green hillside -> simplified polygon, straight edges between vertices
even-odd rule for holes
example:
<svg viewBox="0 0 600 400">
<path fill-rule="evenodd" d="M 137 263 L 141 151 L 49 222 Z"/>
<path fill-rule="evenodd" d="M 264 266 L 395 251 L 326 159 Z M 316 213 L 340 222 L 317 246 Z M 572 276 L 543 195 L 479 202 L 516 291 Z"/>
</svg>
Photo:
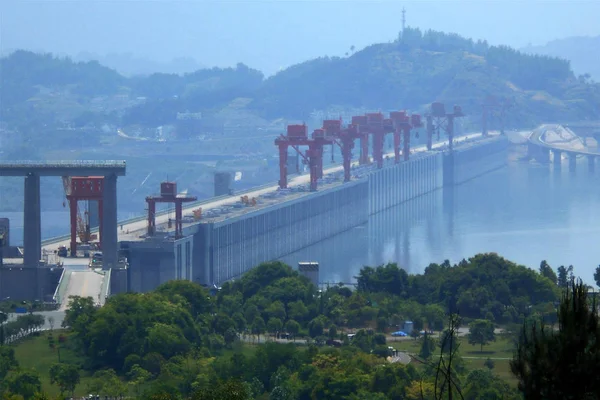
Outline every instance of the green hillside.
<svg viewBox="0 0 600 400">
<path fill-rule="evenodd" d="M 282 115 L 293 117 L 303 116 L 315 109 L 322 109 L 332 104 L 359 106 L 370 108 L 392 109 L 405 108 L 421 110 L 434 100 L 461 105 L 468 114 L 479 114 L 481 100 L 488 95 L 504 96 L 513 99 L 516 105 L 511 112 L 513 124 L 523 126 L 544 120 L 592 118 L 599 116 L 600 93 L 599 86 L 583 83 L 575 79 L 568 61 L 552 57 L 527 55 L 506 47 L 490 47 L 484 42 L 476 42 L 453 35 L 430 31 L 423 34 L 418 29 L 408 29 L 402 37 L 392 43 L 372 45 L 346 58 L 322 58 L 294 66 L 265 81 L 254 105 L 255 110 L 272 118 Z"/>
<path fill-rule="evenodd" d="M 338 109 L 408 109 L 423 112 L 432 101 L 441 101 L 450 105 L 459 103 L 470 117 L 468 124 L 479 125 L 480 104 L 487 95 L 505 96 L 515 103 L 508 119 L 509 126 L 522 127 L 545 121 L 600 119 L 600 85 L 574 77 L 568 61 L 554 57 L 525 54 L 507 47 L 491 47 L 484 41 L 477 42 L 452 34 L 408 28 L 394 42 L 372 45 L 344 57 L 323 57 L 295 65 L 266 80 L 261 72 L 240 63 L 234 68 L 213 68 L 182 75 L 170 74 L 154 74 L 148 77 L 126 78 L 96 62 L 78 63 L 49 55 L 18 51 L 0 60 L 1 110 L 5 128 L 27 134 L 25 139 L 36 139 L 43 127 L 46 132 L 53 128 L 117 126 L 132 126 L 142 130 L 175 123 L 178 112 L 202 112 L 203 120 L 223 124 L 235 120 L 236 126 L 257 127 L 281 118 L 305 119 L 315 110 L 326 111 L 334 107 Z"/>
</svg>

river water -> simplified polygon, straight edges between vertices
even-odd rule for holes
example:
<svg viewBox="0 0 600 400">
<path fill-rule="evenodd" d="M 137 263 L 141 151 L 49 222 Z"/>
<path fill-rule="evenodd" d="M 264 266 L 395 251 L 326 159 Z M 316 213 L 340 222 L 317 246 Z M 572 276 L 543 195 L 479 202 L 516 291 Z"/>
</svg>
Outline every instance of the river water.
<svg viewBox="0 0 600 400">
<path fill-rule="evenodd" d="M 410 273 L 421 273 L 429 263 L 440 263 L 447 259 L 454 263 L 482 252 L 495 252 L 512 261 L 534 268 L 544 259 L 555 268 L 561 265 L 573 265 L 577 275 L 592 285 L 594 269 L 600 262 L 600 166 L 595 174 L 589 173 L 586 160 L 581 160 L 575 173 L 570 173 L 565 162 L 559 172 L 552 167 L 514 161 L 504 168 L 469 181 L 450 190 L 439 190 L 409 201 L 371 217 L 368 223 L 287 256 L 282 259 L 294 267 L 299 261 L 316 261 L 320 263 L 320 282 L 352 282 L 362 266 L 375 266 L 390 262 L 396 262 Z M 69 228 L 68 212 L 42 212 L 43 237 L 47 238 L 67 233 Z M 22 244 L 22 213 L 2 213 L 1 217 L 11 217 L 11 245 Z M 133 216 L 119 213 L 119 219 Z"/>
<path fill-rule="evenodd" d="M 320 263 L 320 281 L 352 283 L 363 265 L 375 266 L 390 262 L 396 262 L 410 273 L 421 273 L 429 263 L 440 263 L 447 259 L 454 263 L 482 252 L 495 252 L 512 261 L 536 269 L 544 258 L 555 269 L 561 265 L 573 265 L 575 274 L 593 285 L 593 273 L 600 260 L 600 166 L 595 174 L 588 172 L 587 160 L 580 160 L 575 173 L 570 173 L 565 162 L 560 171 L 546 165 L 536 165 L 525 162 L 512 162 L 506 167 L 464 183 L 450 190 L 439 190 L 409 201 L 371 217 L 368 223 L 318 244 L 306 248 L 282 259 L 293 266 L 302 261 L 316 261 Z"/>
</svg>

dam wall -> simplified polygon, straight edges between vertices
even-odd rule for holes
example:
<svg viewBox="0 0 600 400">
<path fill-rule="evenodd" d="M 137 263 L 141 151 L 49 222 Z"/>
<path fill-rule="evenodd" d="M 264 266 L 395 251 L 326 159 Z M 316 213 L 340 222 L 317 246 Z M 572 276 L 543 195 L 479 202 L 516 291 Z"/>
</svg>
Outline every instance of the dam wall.
<svg viewBox="0 0 600 400">
<path fill-rule="evenodd" d="M 506 165 L 508 161 L 507 153 L 510 142 L 506 136 L 497 136 L 462 144 L 455 148 L 452 152 L 446 151 L 443 154 L 443 186 L 451 186 L 460 184 L 500 168 Z"/>
<path fill-rule="evenodd" d="M 371 172 L 368 178 L 369 194 L 369 215 L 373 215 L 404 202 L 442 187 L 443 183 L 443 159 L 441 153 L 421 153 L 413 156 L 409 161 L 390 165 L 378 170 Z"/>
<path fill-rule="evenodd" d="M 330 189 L 311 193 L 305 196 L 271 205 L 267 208 L 217 222 L 200 223 L 198 231 L 194 236 L 194 270 L 202 271 L 196 280 L 205 285 L 219 284 L 238 277 L 260 263 L 276 259 L 340 233 L 368 221 L 368 185 L 366 179 L 338 185 Z"/>
<path fill-rule="evenodd" d="M 445 151 L 416 153 L 411 155 L 411 160 L 397 164 L 388 159 L 383 168 L 378 170 L 369 165 L 353 168 L 353 181 L 343 183 L 339 172 L 326 176 L 319 185 L 319 191 L 311 192 L 304 186 L 258 195 L 253 206 L 239 202 L 232 206 L 203 212 L 202 220 L 183 229 L 184 238 L 176 240 L 169 238 L 144 238 L 140 241 L 121 242 L 121 248 L 130 263 L 127 270 L 128 290 L 142 292 L 152 290 L 160 284 L 173 279 L 186 279 L 211 287 L 218 286 L 226 281 L 238 278 L 252 268 L 266 261 L 281 259 L 289 262 L 302 254 L 302 248 L 326 242 L 337 243 L 334 238 L 344 232 L 344 236 L 365 236 L 373 241 L 377 237 L 372 220 L 377 221 L 393 207 L 397 207 L 393 218 L 388 215 L 383 222 L 404 225 L 397 227 L 403 232 L 394 245 L 397 251 L 410 244 L 409 232 L 405 228 L 413 223 L 412 216 L 417 211 L 403 203 L 420 196 L 427 198 L 418 208 L 423 212 L 429 212 L 438 197 L 443 196 L 441 188 L 453 186 L 504 166 L 507 162 L 508 140 L 504 137 L 493 137 L 458 145 L 452 153 Z M 440 240 L 433 227 L 428 227 L 427 233 L 435 242 Z M 371 261 L 379 263 L 384 261 L 375 256 Z M 340 279 L 353 279 L 350 275 Z M 357 245 L 356 252 L 362 247 Z"/>
</svg>

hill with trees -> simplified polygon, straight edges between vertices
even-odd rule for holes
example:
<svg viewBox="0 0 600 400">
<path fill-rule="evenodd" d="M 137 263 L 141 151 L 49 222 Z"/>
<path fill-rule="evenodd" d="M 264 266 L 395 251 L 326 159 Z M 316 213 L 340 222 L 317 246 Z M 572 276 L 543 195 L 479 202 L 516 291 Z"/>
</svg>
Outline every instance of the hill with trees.
<svg viewBox="0 0 600 400">
<path fill-rule="evenodd" d="M 29 398 L 44 382 L 64 395 L 81 392 L 148 399 L 215 398 L 267 399 L 377 399 L 396 398 L 421 399 L 422 390 L 430 400 L 435 392 L 460 391 L 467 398 L 521 398 L 515 389 L 494 372 L 494 361 L 486 361 L 485 369 L 478 369 L 462 358 L 467 345 L 478 353 L 497 340 L 510 346 L 510 336 L 496 338 L 495 327 L 549 318 L 555 312 L 559 294 L 558 282 L 547 276 L 552 269 L 546 264 L 537 272 L 510 262 L 494 254 L 481 254 L 455 265 L 447 263 L 430 265 L 423 275 L 408 275 L 394 264 L 360 270 L 356 291 L 337 284 L 321 291 L 288 266 L 278 262 L 265 263 L 251 270 L 237 281 L 226 283 L 214 297 L 199 285 L 185 281 L 170 281 L 149 294 L 128 293 L 111 297 L 102 308 L 96 308 L 92 298 L 72 297 L 63 325 L 67 330 L 47 335 L 47 346 L 59 352 L 46 371 L 33 371 L 18 364 L 32 365 L 30 360 L 17 359 L 12 347 L 0 347 L 0 390 Z M 17 344 L 40 325 L 38 319 L 22 316 L 19 320 L 6 323 L 7 341 Z M 407 365 L 392 361 L 391 344 L 413 347 L 413 361 Z M 391 335 L 405 320 L 412 320 L 415 328 L 403 342 L 391 342 Z M 461 324 L 468 326 L 469 335 L 460 339 L 457 329 Z M 222 392 L 240 392 L 240 397 L 222 397 Z M 496 360 L 507 371 L 508 363 L 505 358 Z M 442 333 L 420 335 L 422 329 Z M 454 380 L 452 384 L 440 374 L 440 370 Z"/>
<path fill-rule="evenodd" d="M 462 105 L 474 126 L 479 124 L 480 104 L 488 94 L 510 98 L 514 106 L 510 111 L 509 125 L 523 127 L 545 121 L 596 119 L 600 117 L 600 85 L 576 78 L 567 60 L 546 56 L 526 54 L 504 46 L 490 46 L 484 41 L 473 41 L 454 34 L 408 28 L 393 42 L 372 45 L 343 57 L 324 57 L 295 65 L 267 79 L 260 72 L 240 63 L 234 68 L 211 68 L 181 75 L 158 73 L 145 77 L 126 78 L 96 62 L 74 62 L 67 58 L 56 58 L 51 55 L 17 51 L 0 60 L 0 87 L 3 99 L 0 110 L 5 127 L 31 133 L 52 127 L 113 126 L 139 126 L 152 127 L 175 123 L 178 112 L 202 112 L 204 118 L 225 118 L 222 110 L 232 110 L 246 117 L 245 123 L 260 124 L 283 117 L 297 120 L 306 119 L 314 110 L 327 110 L 332 107 L 351 109 L 408 109 L 423 112 L 433 100 Z"/>
<path fill-rule="evenodd" d="M 600 63 L 596 57 L 597 51 L 600 47 L 600 35 L 593 37 L 572 37 L 555 40 L 539 46 L 528 46 L 521 49 L 524 53 L 531 54 L 537 54 L 563 58 L 569 60 L 574 71 L 582 79 L 592 79 L 596 81 L 600 81 Z"/>
</svg>

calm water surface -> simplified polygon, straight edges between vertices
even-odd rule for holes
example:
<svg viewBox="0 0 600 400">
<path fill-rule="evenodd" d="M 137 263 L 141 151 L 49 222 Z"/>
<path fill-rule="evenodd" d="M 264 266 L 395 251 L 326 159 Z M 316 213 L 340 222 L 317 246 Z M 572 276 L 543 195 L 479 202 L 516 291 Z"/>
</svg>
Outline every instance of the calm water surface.
<svg viewBox="0 0 600 400">
<path fill-rule="evenodd" d="M 367 224 L 282 258 L 292 266 L 301 261 L 317 261 L 321 263 L 320 281 L 325 282 L 353 282 L 362 265 L 374 266 L 389 262 L 396 262 L 411 273 L 421 273 L 429 263 L 439 263 L 447 259 L 454 263 L 482 252 L 495 252 L 512 261 L 537 269 L 540 261 L 545 259 L 555 268 L 561 265 L 574 265 L 575 273 L 592 285 L 594 268 L 600 263 L 600 166 L 595 174 L 589 173 L 586 161 L 582 159 L 575 174 L 570 173 L 565 163 L 561 171 L 555 171 L 552 167 L 518 163 L 459 185 L 452 190 L 440 190 L 410 201 L 371 217 Z"/>
<path fill-rule="evenodd" d="M 475 179 L 449 190 L 440 190 L 420 197 L 371 217 L 369 223 L 282 258 L 292 266 L 301 261 L 318 261 L 321 266 L 320 281 L 325 282 L 352 282 L 363 265 L 375 266 L 388 262 L 396 262 L 412 273 L 421 273 L 430 262 L 440 263 L 447 259 L 454 263 L 482 252 L 496 252 L 508 259 L 536 269 L 544 258 L 555 268 L 562 264 L 574 265 L 576 275 L 593 284 L 593 273 L 600 260 L 600 165 L 595 175 L 588 172 L 587 163 L 582 160 L 575 174 L 569 172 L 565 163 L 561 171 L 555 171 L 552 167 L 518 163 Z M 42 214 L 43 238 L 66 234 L 69 228 L 68 211 L 63 212 L 46 212 Z M 22 244 L 22 213 L 2 213 L 2 217 L 11 217 L 11 245 Z M 120 213 L 119 218 L 128 218 L 133 215 Z"/>
</svg>

